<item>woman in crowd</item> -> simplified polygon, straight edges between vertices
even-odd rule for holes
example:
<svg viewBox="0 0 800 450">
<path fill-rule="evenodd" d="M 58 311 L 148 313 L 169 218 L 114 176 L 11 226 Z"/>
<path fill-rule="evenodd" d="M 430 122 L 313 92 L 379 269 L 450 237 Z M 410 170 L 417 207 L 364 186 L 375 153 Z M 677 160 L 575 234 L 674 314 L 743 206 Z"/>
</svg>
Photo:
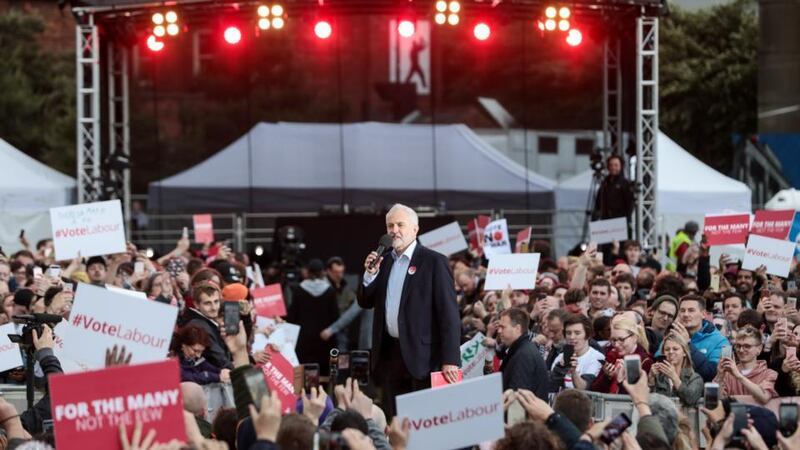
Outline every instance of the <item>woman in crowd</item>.
<svg viewBox="0 0 800 450">
<path fill-rule="evenodd" d="M 172 344 L 172 353 L 178 357 L 181 369 L 181 382 L 194 382 L 201 385 L 230 381 L 230 371 L 216 366 L 212 364 L 201 355 L 210 344 L 210 339 L 208 335 L 202 328 L 192 325 L 187 325 L 177 330 L 173 337 Z"/>
<path fill-rule="evenodd" d="M 178 306 L 178 290 L 171 275 L 166 272 L 156 272 L 149 277 L 144 283 L 143 288 L 149 299 L 175 306 Z"/>
<path fill-rule="evenodd" d="M 624 357 L 630 355 L 636 355 L 640 357 L 642 370 L 649 374 L 653 360 L 647 350 L 648 343 L 636 322 L 626 317 L 619 317 L 612 321 L 611 328 L 610 346 L 605 355 L 605 362 L 599 375 L 591 386 L 592 391 L 615 394 L 626 394 L 625 389 L 621 384 L 625 376 Z"/>
<path fill-rule="evenodd" d="M 704 385 L 702 377 L 694 371 L 688 346 L 685 340 L 677 333 L 670 333 L 664 338 L 662 346 L 663 359 L 654 363 L 649 374 L 649 384 L 653 393 L 662 394 L 669 397 L 678 397 L 683 405 L 689 407 L 694 407 L 702 396 Z"/>
<path fill-rule="evenodd" d="M 720 360 L 715 381 L 720 384 L 721 392 L 728 396 L 743 395 L 752 396 L 759 404 L 766 404 L 771 399 L 778 396 L 774 386 L 777 378 L 777 373 L 767 367 L 767 361 L 757 359 L 763 349 L 762 332 L 751 327 L 747 326 L 738 330 L 734 348 L 738 360 L 738 364 L 730 357 L 724 357 Z"/>
</svg>

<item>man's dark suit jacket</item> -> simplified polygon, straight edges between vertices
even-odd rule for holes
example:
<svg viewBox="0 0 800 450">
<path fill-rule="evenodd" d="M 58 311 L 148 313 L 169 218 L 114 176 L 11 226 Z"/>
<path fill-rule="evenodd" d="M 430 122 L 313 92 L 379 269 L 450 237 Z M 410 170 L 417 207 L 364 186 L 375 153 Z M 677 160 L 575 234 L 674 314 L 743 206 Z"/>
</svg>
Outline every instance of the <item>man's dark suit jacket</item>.
<svg viewBox="0 0 800 450">
<path fill-rule="evenodd" d="M 402 291 L 398 319 L 399 338 L 402 357 L 406 367 L 414 378 L 420 380 L 427 379 L 432 371 L 440 370 L 442 364 L 460 365 L 460 320 L 453 280 L 446 257 L 417 243 L 408 268 L 416 268 L 413 274 L 406 273 Z M 389 277 L 394 260 L 391 254 L 383 258 L 377 277 L 366 287 L 359 283 L 358 304 L 364 308 L 374 308 L 372 351 L 372 370 L 376 368 L 382 358 L 391 358 L 397 355 L 381 355 L 382 343 L 386 326 L 386 294 Z"/>
</svg>

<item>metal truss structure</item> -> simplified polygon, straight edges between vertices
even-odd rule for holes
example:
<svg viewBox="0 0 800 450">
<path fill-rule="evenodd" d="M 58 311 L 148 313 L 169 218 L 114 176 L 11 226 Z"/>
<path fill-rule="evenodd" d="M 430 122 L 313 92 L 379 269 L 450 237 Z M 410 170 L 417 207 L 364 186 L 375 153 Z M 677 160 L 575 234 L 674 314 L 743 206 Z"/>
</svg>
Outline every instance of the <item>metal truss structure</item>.
<svg viewBox="0 0 800 450">
<path fill-rule="evenodd" d="M 657 245 L 657 225 L 656 204 L 657 182 L 657 140 L 659 131 L 658 64 L 658 18 L 652 17 L 637 17 L 636 50 L 636 181 L 637 190 L 635 214 L 635 235 L 644 248 L 651 249 Z"/>
</svg>

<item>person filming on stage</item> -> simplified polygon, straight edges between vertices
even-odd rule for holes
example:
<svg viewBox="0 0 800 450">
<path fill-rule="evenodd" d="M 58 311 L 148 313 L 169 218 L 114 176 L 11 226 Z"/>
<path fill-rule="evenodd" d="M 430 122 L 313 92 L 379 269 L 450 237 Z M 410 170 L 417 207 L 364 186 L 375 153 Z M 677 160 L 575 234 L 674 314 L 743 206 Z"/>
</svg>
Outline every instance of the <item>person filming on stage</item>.
<svg viewBox="0 0 800 450">
<path fill-rule="evenodd" d="M 460 321 L 453 278 L 446 257 L 419 244 L 416 239 L 419 230 L 417 212 L 406 206 L 396 203 L 386 215 L 387 234 L 392 238 L 390 252 L 386 257 L 373 251 L 366 257 L 364 278 L 359 288 L 358 302 L 364 308 L 374 308 L 372 359 L 372 370 L 383 391 L 383 406 L 388 418 L 396 414 L 395 397 L 410 392 L 430 388 L 430 372 L 441 370 L 448 383 L 456 383 L 460 361 Z"/>
</svg>

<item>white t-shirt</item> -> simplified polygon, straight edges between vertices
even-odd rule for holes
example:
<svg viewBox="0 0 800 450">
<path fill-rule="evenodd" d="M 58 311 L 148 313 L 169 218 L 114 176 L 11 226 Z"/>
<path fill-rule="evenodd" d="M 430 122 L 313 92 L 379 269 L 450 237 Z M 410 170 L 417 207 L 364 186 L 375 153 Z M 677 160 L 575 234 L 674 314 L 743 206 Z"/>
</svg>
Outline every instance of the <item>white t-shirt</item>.
<svg viewBox="0 0 800 450">
<path fill-rule="evenodd" d="M 578 358 L 576 370 L 578 376 L 588 375 L 597 376 L 602 368 L 602 364 L 600 361 L 605 360 L 605 356 L 590 346 L 588 351 Z M 571 374 L 567 373 L 564 379 L 564 386 L 567 388 L 574 388 Z M 563 360 L 563 352 L 555 358 L 551 370 L 555 369 L 556 365 L 561 364 Z"/>
</svg>

